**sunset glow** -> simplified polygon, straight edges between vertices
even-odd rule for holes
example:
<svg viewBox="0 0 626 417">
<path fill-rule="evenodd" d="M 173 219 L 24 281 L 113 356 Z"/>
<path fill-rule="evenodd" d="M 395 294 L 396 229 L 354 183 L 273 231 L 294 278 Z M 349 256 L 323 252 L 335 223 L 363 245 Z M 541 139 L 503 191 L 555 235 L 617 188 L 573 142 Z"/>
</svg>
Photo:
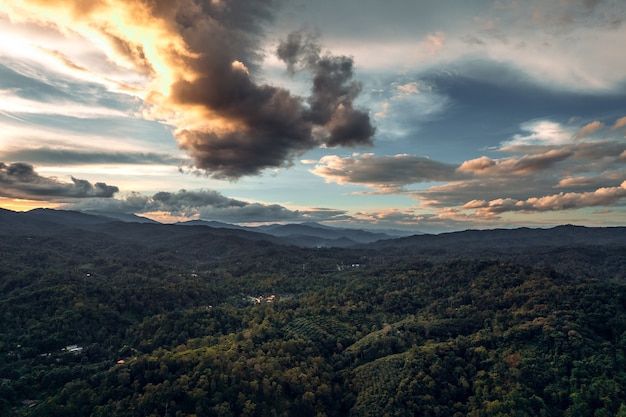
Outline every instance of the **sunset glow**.
<svg viewBox="0 0 626 417">
<path fill-rule="evenodd" d="M 203 201 L 188 211 L 189 217 L 245 223 L 309 221 L 313 212 L 315 221 L 358 227 L 392 227 L 428 231 L 562 224 L 619 225 L 626 223 L 626 76 L 626 55 L 618 53 L 626 38 L 626 5 L 618 1 L 454 2 L 443 7 L 430 2 L 394 0 L 383 8 L 374 2 L 325 1 L 300 7 L 296 2 L 178 1 L 0 0 L 0 185 L 1 207 L 14 210 L 44 207 L 121 210 L 179 220 L 181 215 L 173 207 L 127 204 L 139 195 L 147 202 L 159 191 L 178 195 L 181 190 L 220 195 L 226 205 Z M 256 210 L 241 211 L 243 199 Z"/>
</svg>

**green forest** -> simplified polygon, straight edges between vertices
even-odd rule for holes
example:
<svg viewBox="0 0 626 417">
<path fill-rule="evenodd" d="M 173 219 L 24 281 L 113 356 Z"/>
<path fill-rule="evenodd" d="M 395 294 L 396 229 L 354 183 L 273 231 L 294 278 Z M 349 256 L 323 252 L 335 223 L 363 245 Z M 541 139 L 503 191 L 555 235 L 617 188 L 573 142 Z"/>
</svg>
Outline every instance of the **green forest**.
<svg viewBox="0 0 626 417">
<path fill-rule="evenodd" d="M 301 248 L 226 237 L 178 239 L 158 245 L 86 231 L 69 231 L 64 234 L 3 233 L 0 243 L 0 416 L 62 417 L 83 416 L 538 416 L 626 416 L 626 246 L 583 244 L 502 252 L 473 253 L 464 248 L 442 252 L 403 248 Z"/>
</svg>

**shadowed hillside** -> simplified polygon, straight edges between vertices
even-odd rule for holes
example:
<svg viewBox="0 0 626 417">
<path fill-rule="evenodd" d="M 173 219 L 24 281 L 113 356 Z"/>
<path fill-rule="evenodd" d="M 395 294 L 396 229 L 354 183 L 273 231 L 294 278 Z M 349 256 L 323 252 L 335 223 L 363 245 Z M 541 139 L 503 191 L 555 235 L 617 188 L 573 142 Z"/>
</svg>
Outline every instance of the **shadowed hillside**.
<svg viewBox="0 0 626 417">
<path fill-rule="evenodd" d="M 463 232 L 384 240 L 357 248 L 301 248 L 274 236 L 252 231 L 202 225 L 169 225 L 124 222 L 73 212 L 36 211 L 29 214 L 0 211 L 0 414 L 10 416 L 294 416 L 417 416 L 527 416 L 626 415 L 626 354 L 626 246 L 622 228 L 601 229 L 570 227 Z"/>
</svg>

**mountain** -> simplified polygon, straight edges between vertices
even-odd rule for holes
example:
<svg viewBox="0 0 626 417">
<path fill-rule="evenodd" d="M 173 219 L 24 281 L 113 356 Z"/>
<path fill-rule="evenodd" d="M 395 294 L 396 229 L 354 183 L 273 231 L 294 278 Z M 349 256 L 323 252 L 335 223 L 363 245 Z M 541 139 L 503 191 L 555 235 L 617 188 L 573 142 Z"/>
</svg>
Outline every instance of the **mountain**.
<svg viewBox="0 0 626 417">
<path fill-rule="evenodd" d="M 369 246 L 379 249 L 403 248 L 417 250 L 454 250 L 471 252 L 485 250 L 493 250 L 504 251 L 515 248 L 536 248 L 581 245 L 591 245 L 626 244 L 626 227 L 611 227 L 601 228 L 567 225 L 563 225 L 552 228 L 527 228 L 480 230 L 470 230 L 432 235 L 419 235 L 378 242 Z"/>
<path fill-rule="evenodd" d="M 360 230 L 377 234 L 382 234 L 386 235 L 390 237 L 406 237 L 416 235 L 423 235 L 424 233 L 420 231 L 412 230 L 404 230 L 384 228 L 378 228 L 374 229 L 370 228 L 355 229 L 351 228 L 339 228 L 325 225 L 315 222 L 303 222 L 302 225 L 307 225 L 313 227 L 338 230 Z"/>
<path fill-rule="evenodd" d="M 105 212 L 84 212 L 48 209 L 35 209 L 27 212 L 15 212 L 8 210 L 0 210 L 0 232 L 13 233 L 44 233 L 51 234 L 66 233 L 70 230 L 99 233 L 124 240 L 145 243 L 151 246 L 169 244 L 174 245 L 181 241 L 194 241 L 201 245 L 202 239 L 213 241 L 217 239 L 242 239 L 251 243 L 263 241 L 279 245 L 289 245 L 307 248 L 320 248 L 327 247 L 364 249 L 392 253 L 412 253 L 417 256 L 430 256 L 449 257 L 461 255 L 490 257 L 499 256 L 513 256 L 522 250 L 538 253 L 550 248 L 565 248 L 574 246 L 626 245 L 626 227 L 599 228 L 567 225 L 546 229 L 521 228 L 513 229 L 470 230 L 432 235 L 415 235 L 399 237 L 380 232 L 327 226 L 316 223 L 288 224 L 277 224 L 255 227 L 246 227 L 213 221 L 196 220 L 177 224 L 162 224 L 146 218 L 130 214 L 124 215 Z"/>
<path fill-rule="evenodd" d="M 70 250 L 77 250 L 81 247 L 93 247 L 105 252 L 114 251 L 117 255 L 131 259 L 144 250 L 158 251 L 170 257 L 177 253 L 192 254 L 202 258 L 231 256 L 235 254 L 255 253 L 261 248 L 284 244 L 280 238 L 249 231 L 232 229 L 220 229 L 203 226 L 189 226 L 144 222 L 125 222 L 104 216 L 72 211 L 37 209 L 25 213 L 6 211 L 0 212 L 0 235 L 14 239 L 25 236 L 34 241 L 45 239 L 60 239 L 66 241 Z"/>
<path fill-rule="evenodd" d="M 194 220 L 182 222 L 177 222 L 176 225 L 189 226 L 204 226 L 214 228 L 234 229 L 243 230 L 250 230 L 253 228 L 248 228 L 236 225 L 216 221 Z"/>
<path fill-rule="evenodd" d="M 337 243 L 341 242 L 341 247 L 351 246 L 357 243 L 371 243 L 380 240 L 393 238 L 387 234 L 356 229 L 340 228 L 325 226 L 315 223 L 303 223 L 301 224 L 277 224 L 257 227 L 257 229 L 269 234 L 280 237 L 289 237 L 292 241 L 297 242 L 302 246 L 339 246 Z M 304 244 L 304 242 L 309 242 L 308 244 Z"/>
<path fill-rule="evenodd" d="M 184 222 L 177 223 L 178 225 L 191 226 L 203 226 L 215 228 L 244 230 L 248 231 L 261 233 L 281 238 L 285 244 L 293 245 L 303 247 L 341 247 L 345 248 L 392 238 L 411 235 L 411 233 L 391 229 L 390 233 L 386 233 L 379 231 L 372 231 L 357 229 L 332 227 L 313 222 L 308 222 L 296 224 L 276 224 L 253 227 L 240 226 L 216 221 L 193 220 Z"/>
<path fill-rule="evenodd" d="M 197 223 L 182 225 L 128 222 L 77 212 L 42 210 L 20 213 L 0 209 L 0 415 L 12 417 L 89 416 L 305 416 L 437 415 L 442 416 L 626 416 L 626 237 L 625 228 L 591 228 L 566 226 L 544 229 L 477 230 L 385 240 L 343 249 L 356 243 L 333 228 L 312 224 L 268 227 L 286 236 Z M 299 233 L 319 234 L 325 237 L 306 236 L 308 246 L 320 241 L 332 242 L 333 248 L 303 248 L 289 244 Z"/>
<path fill-rule="evenodd" d="M 125 222 L 140 223 L 151 223 L 155 224 L 160 222 L 144 217 L 136 215 L 131 213 L 122 213 L 110 212 L 98 210 L 86 210 L 82 212 L 84 213 L 97 216 L 106 217 L 111 219 Z"/>
<path fill-rule="evenodd" d="M 464 259 L 506 260 L 529 266 L 550 268 L 562 273 L 570 273 L 572 269 L 576 269 L 578 274 L 590 277 L 594 276 L 599 265 L 611 265 L 611 275 L 617 279 L 626 278 L 626 227 L 610 227 L 602 228 L 565 225 L 546 229 L 521 228 L 515 229 L 471 230 L 434 235 L 421 235 L 376 242 L 361 248 L 385 254 L 389 257 L 403 258 L 409 256 L 415 259 L 436 259 L 441 260 Z"/>
<path fill-rule="evenodd" d="M 70 211 L 47 209 L 35 209 L 27 212 L 15 212 L 8 210 L 2 210 L 0 217 L 0 231 L 19 233 L 56 233 L 67 227 L 77 227 L 110 222 L 112 219 L 99 216 L 95 216 L 74 211 Z"/>
</svg>

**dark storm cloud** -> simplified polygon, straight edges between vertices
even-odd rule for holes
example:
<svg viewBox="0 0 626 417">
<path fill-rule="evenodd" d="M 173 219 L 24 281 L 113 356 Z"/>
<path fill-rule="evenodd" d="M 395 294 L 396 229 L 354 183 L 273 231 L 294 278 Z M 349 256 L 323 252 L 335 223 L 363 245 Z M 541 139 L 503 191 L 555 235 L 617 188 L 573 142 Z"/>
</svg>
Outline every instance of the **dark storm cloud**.
<svg viewBox="0 0 626 417">
<path fill-rule="evenodd" d="M 273 23 L 275 14 L 283 0 L 117 0 L 86 2 L 82 0 L 56 0 L 52 2 L 25 0 L 25 10 L 15 8 L 14 13 L 20 14 L 28 9 L 43 21 L 58 22 L 94 41 L 107 44 L 106 52 L 110 60 L 135 69 L 149 78 L 145 93 L 145 116 L 173 125 L 180 148 L 188 152 L 194 160 L 194 166 L 213 178 L 236 179 L 246 175 L 257 175 L 265 169 L 290 166 L 295 157 L 318 146 L 350 146 L 371 144 L 374 131 L 366 112 L 355 109 L 353 103 L 361 88 L 359 82 L 353 81 L 353 64 L 351 58 L 320 55 L 308 67 L 313 73 L 311 97 L 300 97 L 286 89 L 260 82 L 260 69 L 264 55 L 265 28 Z"/>
<path fill-rule="evenodd" d="M 105 198 L 109 198 L 119 191 L 118 187 L 99 182 L 94 184 L 88 181 L 71 177 L 72 183 L 62 182 L 55 178 L 43 177 L 36 173 L 32 165 L 19 162 L 10 164 L 0 163 L 0 196 L 11 198 L 38 200 L 59 200 L 81 198 L 92 198 L 96 197 Z"/>
<path fill-rule="evenodd" d="M 289 34 L 286 39 L 281 42 L 277 48 L 277 55 L 287 66 L 288 72 L 293 75 L 303 67 L 314 67 L 321 53 L 321 48 L 318 42 L 317 35 L 309 34 L 302 31 L 296 31 Z"/>
<path fill-rule="evenodd" d="M 294 95 L 286 89 L 260 83 L 255 79 L 262 57 L 259 52 L 265 26 L 272 21 L 277 2 L 271 1 L 227 2 L 202 2 L 187 0 L 173 5 L 163 2 L 156 2 L 154 13 L 172 19 L 190 51 L 196 55 L 184 58 L 185 64 L 195 76 L 176 80 L 171 87 L 170 101 L 177 106 L 194 106 L 193 110 L 203 121 L 195 120 L 192 127 L 180 126 L 176 135 L 181 147 L 193 157 L 195 166 L 215 178 L 236 179 L 245 175 L 255 175 L 267 168 L 290 166 L 294 158 L 306 151 L 322 144 L 329 146 L 371 145 L 374 131 L 366 112 L 354 109 L 353 102 L 361 89 L 360 83 L 351 80 L 353 76 L 353 62 L 348 57 L 320 56 L 318 50 L 301 47 L 289 52 L 296 55 L 307 54 L 308 59 L 307 68 L 313 72 L 313 84 L 311 96 L 307 99 Z M 326 134 L 314 135 L 318 126 L 325 128 Z"/>
<path fill-rule="evenodd" d="M 291 164 L 292 159 L 317 145 L 311 134 L 311 124 L 303 122 L 301 102 L 284 90 L 267 87 L 260 90 L 248 81 L 243 81 L 237 88 L 241 94 L 247 96 L 245 101 L 228 108 L 232 103 L 217 104 L 225 98 L 215 96 L 216 107 L 222 107 L 221 115 L 238 122 L 236 129 L 221 132 L 186 129 L 180 130 L 177 135 L 180 145 L 194 160 L 194 165 L 214 178 L 236 179 L 242 176 L 259 174 L 264 168 L 287 166 Z M 187 100 L 192 99 L 192 93 L 197 87 L 198 81 L 195 86 L 189 85 L 189 94 L 185 94 Z M 224 94 L 240 95 L 231 91 L 224 91 Z M 210 80 L 206 80 L 208 89 L 210 90 Z"/>
<path fill-rule="evenodd" d="M 314 37 L 299 31 L 288 35 L 287 39 L 282 41 L 277 49 L 277 56 L 285 62 L 290 73 L 294 73 L 298 67 L 311 71 L 313 75 L 313 83 L 311 94 L 307 100 L 309 107 L 304 116 L 316 125 L 324 126 L 329 133 L 321 139 L 329 147 L 342 146 L 371 145 L 375 130 L 370 121 L 368 113 L 354 108 L 354 101 L 362 89 L 361 83 L 353 80 L 353 59 L 346 56 L 334 56 L 329 54 L 321 55 L 321 47 L 316 41 Z"/>
</svg>

